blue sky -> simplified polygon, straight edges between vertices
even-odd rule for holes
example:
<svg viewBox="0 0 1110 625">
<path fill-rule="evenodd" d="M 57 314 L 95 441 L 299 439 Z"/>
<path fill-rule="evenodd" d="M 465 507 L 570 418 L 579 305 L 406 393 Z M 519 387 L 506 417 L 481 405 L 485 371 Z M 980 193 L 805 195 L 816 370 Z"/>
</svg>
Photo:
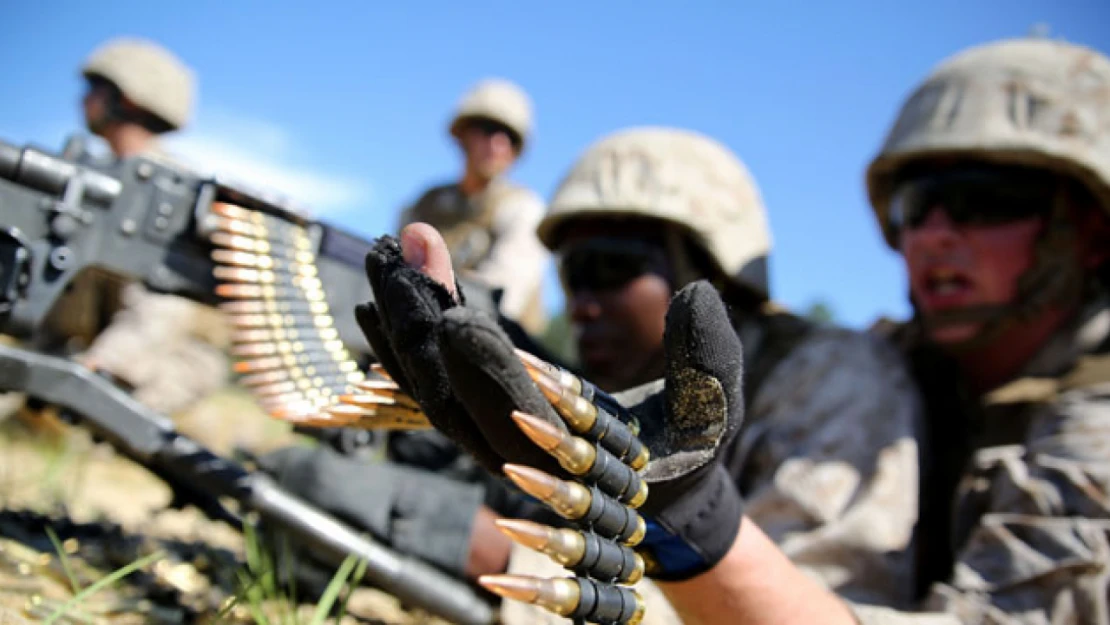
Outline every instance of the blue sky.
<svg viewBox="0 0 1110 625">
<path fill-rule="evenodd" d="M 460 165 L 444 128 L 456 99 L 472 82 L 487 76 L 504 76 L 522 84 L 536 101 L 537 134 L 514 177 L 548 197 L 576 156 L 600 135 L 629 125 L 656 124 L 686 127 L 710 134 L 734 149 L 756 176 L 767 204 L 775 239 L 771 284 L 776 299 L 796 309 L 826 299 L 843 322 L 860 328 L 881 314 L 905 316 L 905 283 L 899 259 L 882 246 L 864 196 L 862 174 L 905 95 L 936 62 L 962 48 L 998 38 L 1025 35 L 1037 22 L 1049 25 L 1051 34 L 1110 53 L 1110 0 L 974 0 L 798 2 L 659 2 L 380 2 L 194 1 L 189 3 L 52 1 L 7 2 L 0 23 L 0 79 L 7 95 L 0 104 L 0 139 L 58 148 L 67 132 L 80 127 L 78 64 L 99 42 L 121 33 L 154 38 L 181 55 L 200 75 L 199 109 L 193 127 L 170 144 L 186 156 L 290 193 L 328 220 L 370 237 L 392 229 L 400 207 L 427 185 L 454 177 Z M 551 271 L 544 297 L 552 309 L 562 303 Z"/>
</svg>

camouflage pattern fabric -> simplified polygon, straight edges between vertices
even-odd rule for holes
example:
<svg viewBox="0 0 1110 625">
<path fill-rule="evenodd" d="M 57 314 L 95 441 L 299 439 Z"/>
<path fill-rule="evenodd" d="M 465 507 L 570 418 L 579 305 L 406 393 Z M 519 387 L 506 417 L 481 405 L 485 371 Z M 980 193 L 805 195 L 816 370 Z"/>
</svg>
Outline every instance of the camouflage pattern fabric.
<svg viewBox="0 0 1110 625">
<path fill-rule="evenodd" d="M 168 415 L 182 410 L 226 385 L 230 378 L 230 363 L 225 350 L 230 342 L 230 332 L 223 317 L 218 311 L 177 296 L 155 293 L 136 283 L 125 287 L 122 300 L 123 307 L 113 318 L 111 325 L 97 337 L 81 359 L 107 371 L 133 387 L 133 396 L 144 404 Z"/>
<path fill-rule="evenodd" d="M 1081 316 L 1081 323 L 1059 333 L 1027 367 L 1019 379 L 991 393 L 979 403 L 978 441 L 956 489 L 953 533 L 955 565 L 949 578 L 933 585 L 918 614 L 863 607 L 856 610 L 863 625 L 931 625 L 967 623 L 1018 625 L 1110 622 L 1110 356 L 1105 355 L 1110 334 L 1110 307 L 1103 299 Z"/>
</svg>

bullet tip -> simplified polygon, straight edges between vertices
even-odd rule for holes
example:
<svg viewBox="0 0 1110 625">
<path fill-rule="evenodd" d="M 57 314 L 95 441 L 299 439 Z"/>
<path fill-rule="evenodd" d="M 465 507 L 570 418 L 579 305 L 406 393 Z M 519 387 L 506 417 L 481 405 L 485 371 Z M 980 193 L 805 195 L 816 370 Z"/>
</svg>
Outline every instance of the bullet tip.
<svg viewBox="0 0 1110 625">
<path fill-rule="evenodd" d="M 511 415 L 519 428 L 530 440 L 543 449 L 550 452 L 558 446 L 563 437 L 562 433 L 550 424 L 535 416 L 519 411 L 513 411 Z"/>
<path fill-rule="evenodd" d="M 504 598 L 530 603 L 538 598 L 540 585 L 539 580 L 527 577 L 507 574 L 485 575 L 479 577 L 478 582 L 486 589 Z"/>
</svg>

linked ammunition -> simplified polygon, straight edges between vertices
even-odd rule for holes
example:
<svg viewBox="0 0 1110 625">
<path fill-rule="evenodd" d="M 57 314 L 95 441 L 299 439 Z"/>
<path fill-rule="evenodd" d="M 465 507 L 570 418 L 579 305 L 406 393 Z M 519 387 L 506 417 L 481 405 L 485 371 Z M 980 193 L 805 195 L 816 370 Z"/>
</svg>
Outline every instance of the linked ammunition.
<svg viewBox="0 0 1110 625">
<path fill-rule="evenodd" d="M 646 483 L 628 466 L 624 464 L 603 448 L 597 448 L 586 440 L 572 435 L 532 415 L 514 410 L 512 417 L 520 429 L 535 443 L 554 457 L 565 470 L 589 483 L 597 485 L 606 493 L 635 508 L 643 504 L 648 494 Z"/>
<path fill-rule="evenodd" d="M 322 377 L 355 386 L 364 380 L 364 375 L 358 371 L 344 371 L 337 366 L 340 363 L 324 363 L 319 365 L 284 367 L 245 375 L 239 378 L 239 383 L 245 386 L 250 387 L 276 382 L 306 378 L 310 379 Z"/>
<path fill-rule="evenodd" d="M 479 583 L 488 590 L 502 597 L 536 605 L 564 617 L 612 625 L 637 625 L 642 621 L 645 610 L 643 599 L 632 589 L 595 582 L 586 578 L 540 578 L 516 575 L 484 575 L 479 578 Z"/>
<path fill-rule="evenodd" d="M 333 318 L 329 315 L 314 315 L 310 316 L 294 314 L 247 314 L 245 315 L 233 315 L 229 317 L 229 323 L 236 328 L 252 328 L 267 327 L 284 330 L 289 329 L 322 328 L 331 328 L 334 322 Z"/>
<path fill-rule="evenodd" d="M 218 265 L 213 268 L 213 276 L 219 280 L 241 283 L 254 284 L 262 284 L 297 288 L 308 291 L 322 290 L 322 283 L 319 278 L 273 271 L 269 270 Z"/>
<path fill-rule="evenodd" d="M 638 436 L 640 432 L 640 427 L 636 418 L 622 405 L 614 398 L 586 380 L 562 368 L 547 362 L 526 351 L 517 348 L 515 350 L 519 358 L 526 367 L 538 370 L 572 392 L 597 405 L 627 424 L 634 434 Z"/>
<path fill-rule="evenodd" d="M 335 353 L 345 350 L 341 340 L 324 341 L 310 340 L 308 341 L 279 341 L 263 343 L 253 343 L 233 345 L 230 351 L 234 357 L 246 357 L 265 356 L 278 354 L 310 352 L 315 351 L 320 352 Z"/>
<path fill-rule="evenodd" d="M 603 539 L 592 533 L 585 533 L 566 528 L 558 529 L 528 521 L 512 519 L 498 519 L 496 523 L 501 531 L 519 544 L 547 555 L 560 564 L 569 568 L 577 574 L 604 581 L 632 585 L 642 579 L 644 572 L 644 560 L 628 547 Z"/>
<path fill-rule="evenodd" d="M 289 340 L 307 340 L 311 338 L 325 341 L 338 340 L 338 330 L 332 327 L 320 327 L 308 328 L 279 326 L 269 328 L 261 327 L 250 327 L 234 331 L 232 335 L 232 341 L 236 343 L 244 343 Z"/>
<path fill-rule="evenodd" d="M 584 523 L 602 535 L 619 540 L 626 545 L 634 546 L 642 540 L 646 532 L 646 526 L 642 518 L 633 510 L 610 498 L 595 487 L 588 488 L 580 484 L 561 480 L 533 468 L 514 464 L 506 464 L 503 468 L 508 477 L 521 489 L 544 502 L 564 518 Z"/>
<path fill-rule="evenodd" d="M 259 254 L 264 254 L 305 264 L 313 264 L 315 260 L 313 253 L 309 250 L 293 248 L 275 244 L 268 241 L 247 236 L 232 234 L 225 232 L 218 231 L 212 233 L 209 238 L 213 245 L 233 250 L 244 251 Z"/>
<path fill-rule="evenodd" d="M 281 232 L 270 230 L 262 225 L 246 221 L 218 216 L 209 217 L 209 223 L 218 230 L 234 235 L 248 237 L 258 240 L 266 240 L 279 242 L 284 245 L 298 249 L 305 250 L 311 249 L 311 243 L 303 231 L 298 232 L 294 231 Z"/>
<path fill-rule="evenodd" d="M 304 228 L 298 224 L 289 222 L 272 216 L 260 211 L 248 209 L 224 203 L 214 203 L 211 208 L 214 213 L 230 219 L 249 222 L 264 227 L 268 230 L 275 232 L 305 234 Z"/>
<path fill-rule="evenodd" d="M 318 273 L 316 267 L 310 264 L 304 264 L 277 259 L 271 256 L 225 249 L 214 249 L 211 254 L 212 260 L 224 266 L 232 266 L 263 270 L 270 270 L 291 275 L 297 275 L 309 277 L 315 277 Z"/>
<path fill-rule="evenodd" d="M 399 386 L 393 381 L 385 379 L 368 379 L 359 383 L 357 387 L 361 390 L 376 392 L 376 391 L 397 392 L 401 392 Z"/>
<path fill-rule="evenodd" d="M 339 352 L 331 353 L 315 352 L 288 354 L 238 361 L 233 364 L 233 371 L 241 374 L 252 373 L 287 367 L 319 365 L 334 363 L 340 371 L 353 372 L 357 370 L 357 363 L 350 360 L 345 352 Z"/>
<path fill-rule="evenodd" d="M 392 377 L 384 367 L 379 363 L 372 363 L 370 366 L 370 371 L 375 374 L 389 381 L 393 381 Z"/>
<path fill-rule="evenodd" d="M 420 406 L 413 400 L 402 392 L 394 395 L 386 395 L 375 392 L 367 392 L 360 389 L 360 393 L 343 395 L 338 399 L 342 402 L 350 405 L 367 407 L 378 406 L 394 406 L 418 412 L 421 410 Z"/>
<path fill-rule="evenodd" d="M 305 378 L 255 386 L 251 392 L 258 397 L 274 396 L 278 395 L 283 396 L 293 393 L 299 393 L 305 396 L 314 396 L 334 393 L 336 389 L 342 389 L 344 384 L 338 381 L 319 377 L 311 379 Z"/>
<path fill-rule="evenodd" d="M 325 407 L 325 411 L 329 414 L 346 418 L 351 416 L 358 421 L 352 421 L 352 425 L 369 429 L 403 429 L 412 430 L 433 428 L 431 424 L 422 412 L 400 409 L 394 406 L 382 406 L 375 408 L 369 408 L 340 403 Z"/>
<path fill-rule="evenodd" d="M 256 284 L 225 284 L 217 284 L 215 291 L 219 297 L 230 299 L 259 299 L 282 300 L 302 300 L 310 302 L 320 302 L 325 301 L 325 294 L 320 290 L 305 290 L 294 287 Z"/>
<path fill-rule="evenodd" d="M 312 302 L 301 300 L 235 300 L 233 301 L 222 302 L 217 306 L 227 314 L 304 314 L 312 315 L 330 313 L 326 301 Z"/>
<path fill-rule="evenodd" d="M 633 469 L 639 470 L 646 466 L 650 454 L 626 424 L 581 396 L 574 393 L 537 369 L 526 367 L 531 377 L 546 398 L 574 431 L 598 442 L 620 459 L 628 462 Z"/>
</svg>

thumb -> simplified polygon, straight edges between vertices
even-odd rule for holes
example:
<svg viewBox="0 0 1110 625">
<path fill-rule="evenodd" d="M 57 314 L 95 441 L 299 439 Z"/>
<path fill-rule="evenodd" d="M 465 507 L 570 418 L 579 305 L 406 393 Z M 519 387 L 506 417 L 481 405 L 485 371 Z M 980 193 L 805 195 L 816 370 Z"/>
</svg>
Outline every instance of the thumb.
<svg viewBox="0 0 1110 625">
<path fill-rule="evenodd" d="M 447 288 L 454 298 L 458 297 L 455 288 L 456 283 L 449 251 L 443 238 L 435 228 L 425 223 L 415 223 L 407 226 L 401 231 L 402 250 L 405 262 Z"/>
<path fill-rule="evenodd" d="M 667 313 L 664 342 L 667 360 L 667 367 L 665 396 L 672 427 L 682 430 L 685 437 L 697 446 L 715 447 L 727 441 L 739 427 L 743 417 L 743 359 L 742 346 L 716 288 L 706 281 L 698 281 L 687 286 L 676 294 Z"/>
</svg>

